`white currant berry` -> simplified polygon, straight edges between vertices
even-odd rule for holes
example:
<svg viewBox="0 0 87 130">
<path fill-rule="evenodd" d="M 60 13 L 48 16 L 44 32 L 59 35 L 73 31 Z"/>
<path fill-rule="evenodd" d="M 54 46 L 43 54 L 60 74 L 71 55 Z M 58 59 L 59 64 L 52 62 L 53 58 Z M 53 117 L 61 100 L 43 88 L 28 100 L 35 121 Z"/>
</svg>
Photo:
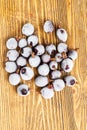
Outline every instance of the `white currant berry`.
<svg viewBox="0 0 87 130">
<path fill-rule="evenodd" d="M 72 60 L 76 60 L 78 56 L 78 54 L 76 50 L 70 50 L 68 53 L 68 57 L 72 59 Z"/>
<path fill-rule="evenodd" d="M 5 69 L 8 73 L 12 73 L 16 71 L 17 70 L 17 66 L 15 62 L 9 61 L 8 60 L 5 64 Z"/>
<path fill-rule="evenodd" d="M 27 63 L 26 59 L 24 57 L 20 56 L 20 58 L 19 56 L 16 62 L 18 66 L 22 66 L 21 67 L 26 65 Z"/>
<path fill-rule="evenodd" d="M 60 62 L 64 59 L 63 58 L 61 53 L 57 53 L 55 56 L 56 62 Z"/>
<path fill-rule="evenodd" d="M 30 90 L 28 86 L 29 85 L 24 84 L 20 84 L 17 88 L 17 92 L 19 96 L 28 96 L 30 94 Z"/>
<path fill-rule="evenodd" d="M 46 48 L 47 53 L 50 54 L 53 58 L 55 56 L 56 52 L 56 46 L 53 44 L 49 44 L 51 45 L 47 45 Z"/>
<path fill-rule="evenodd" d="M 65 85 L 64 81 L 61 79 L 57 79 L 53 81 L 53 87 L 55 91 L 60 91 L 64 89 Z"/>
<path fill-rule="evenodd" d="M 34 74 L 33 69 L 32 69 L 29 67 L 23 67 L 22 69 L 21 67 L 20 74 L 22 79 L 25 80 L 31 80 L 33 78 Z"/>
<path fill-rule="evenodd" d="M 63 43 L 59 43 L 57 47 L 58 52 L 60 53 L 67 52 L 68 51 L 67 46 L 67 44 Z"/>
<path fill-rule="evenodd" d="M 33 58 L 32 56 L 28 58 L 30 59 L 28 61 L 31 67 L 38 67 L 41 61 L 39 56 L 35 55 Z"/>
<path fill-rule="evenodd" d="M 72 60 L 69 58 L 64 59 L 61 63 L 61 68 L 66 72 L 70 72 L 72 69 L 74 65 Z"/>
<path fill-rule="evenodd" d="M 19 40 L 18 46 L 21 48 L 23 48 L 27 46 L 27 42 L 25 38 L 23 38 Z"/>
<path fill-rule="evenodd" d="M 16 49 L 17 47 L 17 42 L 15 38 L 9 38 L 6 43 L 7 48 L 10 49 Z"/>
<path fill-rule="evenodd" d="M 43 98 L 48 99 L 52 98 L 54 96 L 54 92 L 53 88 L 48 88 L 47 86 L 43 88 L 42 87 L 41 91 L 40 91 Z"/>
<path fill-rule="evenodd" d="M 44 63 L 45 64 L 40 65 L 38 68 L 38 73 L 43 76 L 47 76 L 48 75 L 50 70 L 48 65 Z"/>
<path fill-rule="evenodd" d="M 43 45 L 38 45 L 33 49 L 35 50 L 33 50 L 36 55 L 42 55 L 45 51 L 45 49 Z"/>
<path fill-rule="evenodd" d="M 67 40 L 68 35 L 65 29 L 61 28 L 60 28 L 58 29 L 57 30 L 56 34 L 58 38 L 58 39 L 64 42 L 68 41 Z"/>
<path fill-rule="evenodd" d="M 28 45 L 32 46 L 33 47 L 37 45 L 38 43 L 38 37 L 36 35 L 32 35 L 28 37 Z"/>
<path fill-rule="evenodd" d="M 22 34 L 26 35 L 27 36 L 32 35 L 34 32 L 34 26 L 32 24 L 28 23 L 27 23 L 23 25 L 22 30 Z"/>
<path fill-rule="evenodd" d="M 51 77 L 50 75 L 51 79 L 55 79 L 60 78 L 62 74 L 61 71 L 57 70 L 55 70 L 51 72 Z"/>
<path fill-rule="evenodd" d="M 56 70 L 58 67 L 58 63 L 55 61 L 51 61 L 49 64 L 50 69 L 52 70 Z"/>
<path fill-rule="evenodd" d="M 49 62 L 51 58 L 49 54 L 43 54 L 41 58 L 43 63 L 48 63 Z"/>
<path fill-rule="evenodd" d="M 10 74 L 9 77 L 9 81 L 11 85 L 15 85 L 14 86 L 19 84 L 21 80 L 20 77 L 20 75 L 16 73 L 12 73 L 14 74 Z"/>
<path fill-rule="evenodd" d="M 73 76 L 67 76 L 64 78 L 66 85 L 67 86 L 71 87 L 74 86 L 76 83 L 76 78 Z"/>
<path fill-rule="evenodd" d="M 8 61 L 15 61 L 19 55 L 19 52 L 15 50 L 9 50 L 7 53 L 6 57 L 10 60 Z"/>
<path fill-rule="evenodd" d="M 22 47 L 21 54 L 23 57 L 28 58 L 31 54 L 32 53 L 32 49 L 29 47 L 24 47 L 23 49 Z"/>
<path fill-rule="evenodd" d="M 37 78 L 36 76 L 35 82 L 36 86 L 41 87 L 42 87 L 46 86 L 49 82 L 47 77 L 42 76 L 38 76 Z"/>
<path fill-rule="evenodd" d="M 52 22 L 53 21 L 47 20 L 44 24 L 43 28 L 46 33 L 53 32 L 54 30 L 54 26 Z"/>
</svg>

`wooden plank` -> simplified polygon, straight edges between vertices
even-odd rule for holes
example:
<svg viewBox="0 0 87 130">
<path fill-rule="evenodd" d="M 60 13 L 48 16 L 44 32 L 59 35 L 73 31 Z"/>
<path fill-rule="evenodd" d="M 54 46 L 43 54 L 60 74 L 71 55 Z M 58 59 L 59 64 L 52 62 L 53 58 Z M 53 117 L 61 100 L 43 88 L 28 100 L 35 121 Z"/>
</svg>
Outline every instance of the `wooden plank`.
<svg viewBox="0 0 87 130">
<path fill-rule="evenodd" d="M 1 73 L 0 80 L 0 130 L 86 130 L 87 128 L 87 39 L 87 1 L 85 0 L 48 0 L 0 0 L 0 58 L 1 56 L 0 63 L 0 69 Z M 49 44 L 47 43 L 52 43 L 56 44 L 58 41 L 55 36 L 55 33 L 49 34 L 45 34 L 43 30 L 43 22 L 48 19 L 52 20 L 56 28 L 57 28 L 61 20 L 61 25 L 68 31 L 69 37 L 67 43 L 70 48 L 79 48 L 79 57 L 75 62 L 75 66 L 72 73 L 78 79 L 78 83 L 75 87 L 71 88 L 66 87 L 63 91 L 56 93 L 53 99 L 49 100 L 44 100 L 41 95 L 37 93 L 35 87 L 34 82 L 28 83 L 34 91 L 27 97 L 23 98 L 18 96 L 16 92 L 16 88 L 11 86 L 8 82 L 8 75 L 4 69 L 4 64 L 6 52 L 7 50 L 5 44 L 6 40 L 10 37 L 15 36 L 21 36 L 21 28 L 24 23 L 28 22 L 32 23 L 35 27 L 35 34 L 37 34 L 39 38 L 39 42 L 42 44 L 44 43 Z"/>
</svg>

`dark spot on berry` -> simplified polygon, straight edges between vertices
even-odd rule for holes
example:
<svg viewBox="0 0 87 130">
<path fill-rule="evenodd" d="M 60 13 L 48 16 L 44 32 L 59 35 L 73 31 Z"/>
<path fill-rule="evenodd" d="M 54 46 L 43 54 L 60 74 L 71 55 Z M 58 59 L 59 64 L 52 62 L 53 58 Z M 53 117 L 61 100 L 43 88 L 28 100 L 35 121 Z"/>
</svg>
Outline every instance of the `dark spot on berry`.
<svg viewBox="0 0 87 130">
<path fill-rule="evenodd" d="M 67 64 L 65 69 L 68 70 L 69 68 L 69 66 Z"/>
<path fill-rule="evenodd" d="M 21 91 L 22 95 L 26 95 L 27 94 L 27 90 L 23 88 Z"/>
<path fill-rule="evenodd" d="M 64 30 L 61 29 L 60 32 L 63 33 L 64 33 Z"/>
<path fill-rule="evenodd" d="M 21 50 L 21 53 L 24 53 L 23 47 Z"/>
<path fill-rule="evenodd" d="M 53 50 L 51 53 L 51 57 L 55 57 L 56 51 L 57 50 Z"/>
<path fill-rule="evenodd" d="M 24 67 L 22 70 L 21 68 L 21 73 L 24 74 L 26 73 L 26 69 Z"/>
<path fill-rule="evenodd" d="M 75 84 L 75 80 L 73 78 L 70 82 L 71 85 L 74 85 Z"/>
<path fill-rule="evenodd" d="M 30 42 L 30 46 L 33 46 L 33 44 L 34 43 Z"/>
<path fill-rule="evenodd" d="M 53 65 L 52 68 L 55 68 L 55 65 Z"/>
<path fill-rule="evenodd" d="M 34 48 L 33 49 L 34 54 L 37 54 L 38 52 L 38 50 Z"/>
</svg>

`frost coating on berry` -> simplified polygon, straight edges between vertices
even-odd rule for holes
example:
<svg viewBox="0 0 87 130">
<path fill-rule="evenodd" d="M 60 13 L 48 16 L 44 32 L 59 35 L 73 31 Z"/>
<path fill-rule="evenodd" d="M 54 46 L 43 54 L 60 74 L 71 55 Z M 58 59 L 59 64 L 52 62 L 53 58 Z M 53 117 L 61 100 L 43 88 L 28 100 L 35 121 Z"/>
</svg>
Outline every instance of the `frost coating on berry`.
<svg viewBox="0 0 87 130">
<path fill-rule="evenodd" d="M 66 85 L 67 86 L 71 87 L 74 86 L 76 83 L 76 78 L 73 76 L 67 76 L 64 78 Z"/>
<path fill-rule="evenodd" d="M 56 62 L 60 62 L 64 59 L 63 58 L 61 53 L 57 53 L 55 56 Z"/>
<path fill-rule="evenodd" d="M 22 30 L 22 34 L 26 35 L 27 36 L 32 35 L 34 32 L 34 26 L 32 24 L 28 23 L 27 23 L 23 25 Z"/>
<path fill-rule="evenodd" d="M 58 66 L 58 63 L 55 61 L 51 61 L 49 65 L 50 69 L 52 70 L 56 70 Z"/>
<path fill-rule="evenodd" d="M 32 69 L 29 67 L 23 67 L 20 71 L 21 78 L 24 80 L 31 80 L 33 78 L 34 74 L 33 69 Z"/>
<path fill-rule="evenodd" d="M 23 48 L 27 46 L 27 42 L 25 38 L 23 38 L 19 40 L 18 46 L 21 48 Z"/>
<path fill-rule="evenodd" d="M 18 66 L 25 66 L 27 63 L 26 59 L 24 57 L 20 56 L 20 58 L 19 56 L 16 62 Z"/>
<path fill-rule="evenodd" d="M 33 47 L 37 45 L 38 43 L 38 37 L 36 35 L 32 35 L 28 37 L 28 45 L 32 46 Z"/>
<path fill-rule="evenodd" d="M 62 74 L 61 71 L 57 70 L 55 70 L 51 72 L 51 79 L 55 79 L 60 78 Z"/>
<path fill-rule="evenodd" d="M 63 43 L 59 43 L 57 47 L 58 52 L 61 53 L 69 51 L 68 50 L 67 47 L 68 49 L 67 44 Z"/>
<path fill-rule="evenodd" d="M 68 57 L 72 59 L 72 60 L 76 60 L 78 56 L 78 55 L 77 51 L 73 50 L 70 50 L 68 54 Z"/>
<path fill-rule="evenodd" d="M 27 96 L 31 93 L 30 92 L 28 85 L 24 84 L 22 84 L 17 87 L 17 92 L 19 96 Z"/>
<path fill-rule="evenodd" d="M 12 73 L 14 74 L 10 74 L 9 77 L 9 81 L 11 85 L 15 85 L 14 86 L 19 84 L 21 79 L 20 80 L 20 75 L 16 73 Z"/>
<path fill-rule="evenodd" d="M 68 41 L 67 40 L 68 35 L 65 29 L 61 28 L 60 28 L 58 29 L 57 30 L 56 34 L 58 38 L 58 39 L 64 42 Z"/>
<path fill-rule="evenodd" d="M 29 47 L 26 47 L 22 49 L 21 54 L 23 56 L 27 58 L 31 55 L 32 51 L 33 50 Z"/>
<path fill-rule="evenodd" d="M 49 54 L 43 54 L 41 58 L 42 60 L 42 62 L 47 63 L 49 62 L 51 57 L 50 56 Z"/>
<path fill-rule="evenodd" d="M 44 31 L 47 33 L 55 31 L 54 30 L 54 26 L 52 22 L 53 21 L 47 20 L 44 24 L 43 29 L 44 27 Z"/>
<path fill-rule="evenodd" d="M 52 88 L 45 87 L 40 90 L 42 91 L 40 91 L 43 98 L 48 99 L 52 98 L 54 96 L 54 92 Z"/>
<path fill-rule="evenodd" d="M 43 45 L 37 45 L 34 50 L 37 56 L 38 55 L 42 55 L 45 51 L 45 49 Z"/>
<path fill-rule="evenodd" d="M 74 65 L 73 61 L 69 58 L 64 59 L 61 63 L 61 68 L 66 72 L 70 72 L 72 69 Z"/>
<path fill-rule="evenodd" d="M 12 73 L 16 71 L 17 70 L 17 66 L 15 62 L 14 62 L 9 61 L 5 63 L 5 69 L 8 73 Z"/>
<path fill-rule="evenodd" d="M 37 55 L 33 57 L 31 56 L 28 61 L 31 67 L 38 67 L 38 65 L 39 65 L 41 61 L 39 55 L 38 57 Z"/>
<path fill-rule="evenodd" d="M 19 55 L 19 53 L 15 50 L 9 50 L 7 53 L 6 57 L 11 61 L 15 61 Z"/>
<path fill-rule="evenodd" d="M 50 70 L 48 65 L 47 64 L 43 64 L 39 66 L 38 69 L 38 73 L 43 76 L 47 76 L 48 75 Z"/>
<path fill-rule="evenodd" d="M 49 44 L 51 45 L 46 46 L 46 51 L 49 53 L 47 54 L 53 55 L 51 54 L 56 52 L 56 46 L 53 44 Z M 55 55 L 55 54 L 54 53 L 54 55 Z"/>
<path fill-rule="evenodd" d="M 9 38 L 6 43 L 7 48 L 10 49 L 16 49 L 17 47 L 17 42 L 15 38 Z"/>
<path fill-rule="evenodd" d="M 47 77 L 42 76 L 38 76 L 37 78 L 36 76 L 35 82 L 36 86 L 41 87 L 42 87 L 46 86 L 49 82 Z"/>
<path fill-rule="evenodd" d="M 63 80 L 62 79 L 58 79 L 53 81 L 53 86 L 55 91 L 59 91 L 63 90 L 63 89 L 65 86 L 65 84 Z"/>
</svg>

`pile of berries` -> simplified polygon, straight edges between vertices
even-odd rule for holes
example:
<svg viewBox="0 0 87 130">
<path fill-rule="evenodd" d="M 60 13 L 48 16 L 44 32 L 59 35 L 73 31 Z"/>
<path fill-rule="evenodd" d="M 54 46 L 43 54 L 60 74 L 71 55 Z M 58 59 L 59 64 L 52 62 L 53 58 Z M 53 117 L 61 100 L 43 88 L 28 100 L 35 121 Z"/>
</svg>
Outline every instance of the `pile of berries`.
<svg viewBox="0 0 87 130">
<path fill-rule="evenodd" d="M 65 77 L 64 72 L 70 74 L 68 73 L 72 71 L 74 64 L 74 60 L 77 59 L 78 55 L 77 50 L 75 49 L 73 50 L 69 49 L 66 43 L 68 35 L 67 34 L 66 30 L 62 28 L 58 28 L 56 31 L 56 35 L 59 40 L 59 43 L 56 45 L 52 43 L 48 45 L 44 44 L 39 44 L 38 35 L 37 37 L 34 33 L 34 27 L 32 24 L 28 23 L 22 26 L 22 34 L 26 36 L 20 39 L 12 38 L 8 39 L 6 43 L 7 49 L 8 49 L 6 57 L 7 57 L 7 60 L 5 64 L 5 69 L 9 74 L 9 83 L 14 86 L 18 86 L 17 89 L 17 93 L 21 96 L 27 96 L 30 92 L 31 89 L 25 84 L 21 84 L 22 79 L 23 80 L 26 81 L 31 80 L 35 76 L 33 68 L 36 68 L 38 72 L 38 76 L 35 79 L 35 84 L 36 86 L 41 88 L 40 92 L 43 98 L 48 99 L 52 98 L 54 95 L 54 91 L 59 91 L 63 90 L 64 87 L 67 86 L 71 87 L 75 85 L 76 83 L 77 82 L 75 77 L 70 75 L 66 76 Z M 52 22 L 52 21 L 49 20 L 45 22 L 43 28 L 46 33 L 50 33 L 54 31 L 54 26 Z"/>
</svg>

